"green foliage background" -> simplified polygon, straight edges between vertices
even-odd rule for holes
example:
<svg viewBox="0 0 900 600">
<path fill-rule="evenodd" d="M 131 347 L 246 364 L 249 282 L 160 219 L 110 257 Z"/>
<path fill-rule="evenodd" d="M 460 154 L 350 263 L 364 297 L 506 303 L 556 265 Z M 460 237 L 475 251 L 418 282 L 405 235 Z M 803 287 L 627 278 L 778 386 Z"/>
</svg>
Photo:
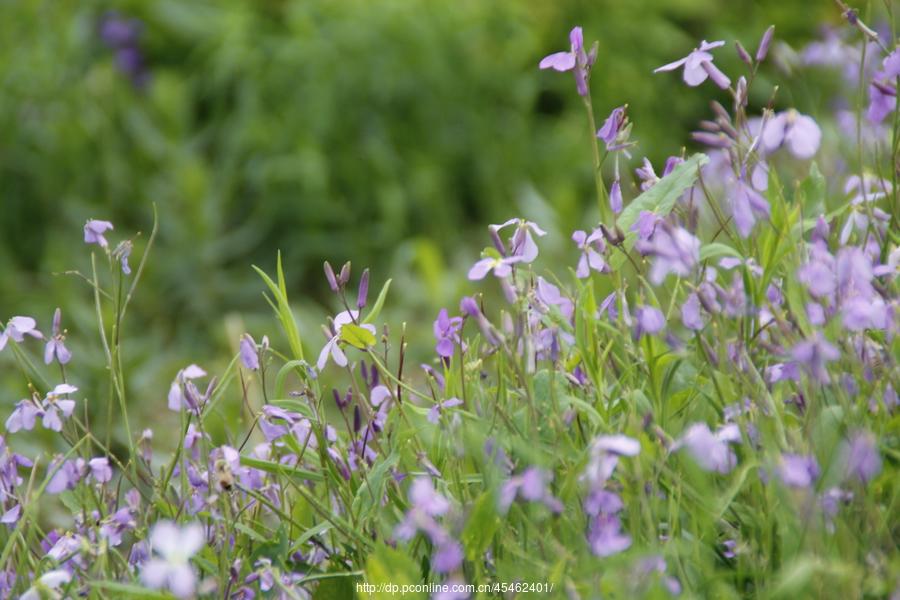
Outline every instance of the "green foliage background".
<svg viewBox="0 0 900 600">
<path fill-rule="evenodd" d="M 815 35 L 823 20 L 839 17 L 831 2 L 727 0 L 542 1 L 327 0 L 54 2 L 0 2 L 0 319 L 30 313 L 47 329 L 53 307 L 62 305 L 76 356 L 100 352 L 92 340 L 90 292 L 79 278 L 52 275 L 70 269 L 89 272 L 89 252 L 82 246 L 81 227 L 88 217 L 108 219 L 116 223 L 115 240 L 142 231 L 134 243 L 139 257 L 151 223 L 151 202 L 157 203 L 161 217 L 159 241 L 129 324 L 133 338 L 126 360 L 147 364 L 144 377 L 128 384 L 155 407 L 175 369 L 234 345 L 256 314 L 272 327 L 251 262 L 270 270 L 277 250 L 282 250 L 291 293 L 313 333 L 326 312 L 322 260 L 373 266 L 373 287 L 390 275 L 396 279 L 390 304 L 429 324 L 439 303 L 456 303 L 464 270 L 484 243 L 484 225 L 524 212 L 555 221 L 563 232 L 581 223 L 593 205 L 586 126 L 571 76 L 538 71 L 539 58 L 566 46 L 569 28 L 581 23 L 587 40 L 599 39 L 600 52 L 592 83 L 600 114 L 627 101 L 640 145 L 636 152 L 658 162 L 681 149 L 691 127 L 708 113 L 707 94 L 686 88 L 677 76 L 654 76 L 651 69 L 686 53 L 701 39 L 739 39 L 752 50 L 765 27 L 774 22 L 779 38 L 796 45 Z M 151 75 L 149 86 L 135 90 L 97 34 L 98 21 L 108 9 L 143 21 L 141 44 Z M 736 55 L 730 46 L 716 56 L 725 71 L 737 71 Z M 815 111 L 815 99 L 803 99 L 801 109 Z"/>
</svg>

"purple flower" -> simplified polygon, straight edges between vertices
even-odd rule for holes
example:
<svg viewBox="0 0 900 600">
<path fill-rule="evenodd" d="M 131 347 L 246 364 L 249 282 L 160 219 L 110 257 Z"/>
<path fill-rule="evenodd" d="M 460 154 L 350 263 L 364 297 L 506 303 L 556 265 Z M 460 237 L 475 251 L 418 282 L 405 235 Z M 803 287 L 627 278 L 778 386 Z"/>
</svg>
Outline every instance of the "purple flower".
<svg viewBox="0 0 900 600">
<path fill-rule="evenodd" d="M 798 488 L 808 488 L 815 482 L 819 475 L 819 467 L 814 457 L 795 454 L 784 454 L 781 458 L 777 471 L 783 483 L 788 486 Z"/>
<path fill-rule="evenodd" d="M 606 249 L 601 230 L 596 228 L 590 235 L 581 230 L 575 231 L 572 235 L 572 239 L 580 249 L 581 253 L 575 274 L 580 278 L 587 278 L 592 270 L 602 273 L 610 272 L 610 269 L 602 254 Z"/>
<path fill-rule="evenodd" d="M 868 119 L 875 124 L 880 123 L 895 110 L 897 99 L 896 78 L 900 76 L 900 48 L 897 48 L 883 60 L 882 69 L 876 72 L 869 86 L 870 102 L 867 114 Z"/>
<path fill-rule="evenodd" d="M 0 350 L 3 350 L 7 344 L 10 338 L 17 343 L 23 342 L 25 334 L 38 339 L 43 339 L 43 335 L 40 331 L 36 329 L 36 322 L 33 318 L 25 316 L 15 316 L 9 320 L 4 330 L 0 334 Z"/>
<path fill-rule="evenodd" d="M 641 210 L 634 224 L 631 226 L 630 231 L 637 233 L 638 241 L 646 241 L 652 236 L 656 229 L 657 225 L 661 223 L 662 219 L 655 213 L 651 211 L 645 211 Z"/>
<path fill-rule="evenodd" d="M 82 457 L 77 459 L 66 461 L 60 464 L 57 460 L 51 463 L 47 471 L 51 472 L 56 471 L 45 488 L 48 493 L 53 494 L 57 494 L 69 489 L 73 489 L 85 475 L 87 471 L 87 465 Z"/>
<path fill-rule="evenodd" d="M 205 377 L 207 374 L 203 369 L 195 364 L 192 364 L 187 367 L 179 371 L 171 384 L 167 399 L 169 409 L 176 412 L 189 407 L 188 399 L 185 394 L 185 389 L 187 385 L 191 380 Z"/>
<path fill-rule="evenodd" d="M 830 377 L 826 368 L 827 363 L 840 359 L 840 353 L 837 348 L 828 342 L 819 332 L 812 339 L 806 340 L 795 345 L 791 353 L 794 360 L 805 367 L 812 377 L 821 383 L 826 384 L 830 382 Z"/>
<path fill-rule="evenodd" d="M 770 207 L 765 198 L 742 178 L 740 178 L 732 182 L 729 191 L 732 209 L 732 215 L 737 228 L 742 237 L 748 237 L 759 215 L 768 219 L 770 212 Z"/>
<path fill-rule="evenodd" d="M 190 563 L 190 558 L 205 545 L 203 526 L 198 523 L 193 523 L 181 528 L 173 522 L 164 520 L 156 523 L 151 530 L 150 544 L 155 556 L 146 561 L 141 567 L 140 576 L 143 583 L 152 589 L 169 589 L 177 598 L 191 598 L 195 591 L 197 575 Z"/>
<path fill-rule="evenodd" d="M 568 298 L 563 295 L 558 287 L 550 283 L 540 276 L 537 278 L 536 291 L 537 299 L 547 307 L 556 306 L 565 319 L 571 319 L 574 311 L 574 303 Z"/>
<path fill-rule="evenodd" d="M 549 55 L 542 59 L 539 65 L 540 70 L 550 68 L 562 72 L 574 70 L 578 93 L 582 96 L 588 96 L 587 80 L 590 69 L 596 59 L 596 44 L 589 54 L 584 49 L 582 27 L 574 27 L 571 31 L 569 36 L 572 50 L 557 52 Z"/>
<path fill-rule="evenodd" d="M 131 269 L 128 261 L 134 246 L 130 240 L 124 240 L 118 244 L 112 253 L 113 258 L 120 261 L 120 265 L 123 275 L 131 275 Z"/>
<path fill-rule="evenodd" d="M 11 434 L 23 429 L 29 431 L 35 427 L 36 418 L 42 414 L 42 410 L 40 406 L 36 405 L 34 401 L 27 399 L 23 399 L 18 402 L 15 409 L 5 423 L 6 430 Z"/>
<path fill-rule="evenodd" d="M 812 158 L 818 150 L 821 142 L 822 132 L 815 120 L 794 110 L 794 108 L 777 114 L 765 122 L 761 137 L 763 149 L 768 153 L 773 152 L 784 145 L 792 155 L 799 159 L 803 160 Z"/>
<path fill-rule="evenodd" d="M 113 230 L 112 222 L 92 219 L 87 221 L 84 227 L 84 243 L 89 244 L 95 243 L 104 248 L 108 248 L 108 242 L 103 234 L 108 230 Z"/>
<path fill-rule="evenodd" d="M 58 307 L 54 313 L 52 324 L 52 334 L 45 347 L 44 358 L 45 364 L 49 365 L 55 358 L 59 364 L 64 365 L 68 363 L 71 359 L 71 353 L 64 344 L 65 336 L 60 326 L 61 316 L 61 312 Z"/>
<path fill-rule="evenodd" d="M 601 489 L 606 482 L 612 475 L 617 465 L 619 456 L 636 456 L 640 451 L 640 441 L 621 434 L 603 435 L 597 437 L 592 441 L 590 449 L 590 459 L 582 477 L 588 484 L 591 490 Z"/>
<path fill-rule="evenodd" d="M 729 446 L 730 443 L 739 443 L 741 438 L 737 425 L 733 424 L 726 425 L 713 433 L 705 423 L 695 423 L 689 427 L 676 444 L 673 449 L 686 448 L 702 469 L 725 474 L 732 470 L 736 464 L 736 456 Z"/>
<path fill-rule="evenodd" d="M 553 496 L 548 489 L 548 484 L 552 479 L 552 474 L 536 467 L 530 467 L 519 475 L 511 477 L 502 487 L 500 494 L 500 510 L 505 513 L 517 497 L 530 502 L 541 502 L 554 513 L 560 513 L 564 509 L 561 501 Z"/>
<path fill-rule="evenodd" d="M 857 431 L 842 446 L 842 452 L 847 476 L 856 478 L 866 484 L 880 473 L 882 466 L 882 462 L 874 436 L 870 433 L 865 431 Z"/>
<path fill-rule="evenodd" d="M 450 398 L 448 399 L 434 404 L 427 414 L 428 421 L 434 424 L 438 424 L 442 413 L 448 408 L 460 405 L 464 402 L 457 398 Z"/>
<path fill-rule="evenodd" d="M 641 254 L 651 256 L 655 259 L 649 274 L 650 281 L 655 285 L 661 284 L 669 274 L 673 273 L 680 277 L 688 277 L 699 261 L 700 241 L 685 229 L 662 222 L 655 230 L 649 240 L 638 240 L 635 246 Z"/>
<path fill-rule="evenodd" d="M 630 536 L 621 532 L 621 523 L 618 516 L 602 514 L 592 520 L 588 534 L 588 541 L 592 551 L 596 556 L 604 557 L 619 553 L 630 547 L 632 540 Z"/>
<path fill-rule="evenodd" d="M 635 144 L 633 142 L 629 142 L 628 139 L 631 127 L 626 114 L 627 105 L 616 108 L 612 111 L 596 134 L 598 138 L 605 142 L 606 149 L 609 153 L 621 150 L 625 150 L 625 155 L 630 158 L 627 148 Z"/>
<path fill-rule="evenodd" d="M 634 333 L 635 339 L 639 339 L 645 334 L 655 334 L 660 332 L 666 326 L 666 321 L 664 316 L 661 311 L 654 307 L 650 306 L 639 306 L 635 308 L 636 327 Z"/>
<path fill-rule="evenodd" d="M 611 185 L 609 196 L 609 205 L 614 214 L 618 214 L 622 212 L 624 204 L 620 181 L 617 177 Z"/>
<path fill-rule="evenodd" d="M 459 334 L 462 328 L 463 322 L 462 317 L 449 317 L 448 313 L 446 309 L 442 308 L 433 324 L 433 330 L 434 336 L 437 341 L 436 346 L 436 351 L 438 355 L 444 358 L 452 358 L 455 349 L 455 345 L 462 343 Z"/>
<path fill-rule="evenodd" d="M 93 458 L 88 461 L 88 466 L 90 469 L 92 477 L 99 483 L 104 483 L 109 482 L 112 478 L 112 470 L 106 457 L 96 457 L 98 458 Z"/>
<path fill-rule="evenodd" d="M 515 230 L 510 240 L 511 244 L 511 257 L 519 257 L 521 262 L 530 263 L 534 261 L 538 255 L 538 248 L 536 243 L 533 238 L 532 234 L 536 235 L 540 237 L 546 235 L 546 231 L 540 228 L 536 223 L 519 218 L 512 218 L 501 224 L 496 224 L 490 226 L 493 231 L 498 234 L 502 230 L 508 226 L 515 225 Z"/>
<path fill-rule="evenodd" d="M 512 273 L 512 265 L 523 261 L 521 256 L 511 256 L 509 257 L 490 257 L 484 258 L 476 262 L 469 271 L 467 276 L 469 280 L 481 280 L 492 271 L 496 277 L 501 278 L 507 277 Z"/>
<path fill-rule="evenodd" d="M 241 362 L 244 367 L 249 370 L 259 370 L 260 366 L 259 355 L 256 343 L 250 334 L 246 333 L 241 336 L 239 344 L 239 353 Z"/>
<path fill-rule="evenodd" d="M 456 570 L 461 566 L 463 559 L 463 552 L 462 547 L 456 540 L 448 539 L 438 545 L 432 558 L 432 565 L 436 572 L 441 573 L 449 573 Z"/>
<path fill-rule="evenodd" d="M 683 66 L 683 78 L 686 84 L 693 87 L 697 86 L 704 82 L 709 76 L 708 72 L 704 67 L 704 63 L 712 63 L 713 57 L 709 51 L 724 45 L 725 41 L 718 41 L 710 43 L 703 40 L 699 48 L 695 48 L 688 56 L 658 68 L 654 70 L 654 73 L 673 71 Z"/>
<path fill-rule="evenodd" d="M 340 347 L 341 330 L 343 326 L 358 321 L 359 311 L 343 311 L 334 317 L 333 335 L 326 343 L 319 355 L 317 362 L 317 370 L 322 371 L 327 363 L 330 356 L 338 366 L 345 367 L 348 363 L 348 359 Z M 374 335 L 377 333 L 375 327 L 370 324 L 361 324 L 360 327 L 364 328 Z"/>
<path fill-rule="evenodd" d="M 704 325 L 700 310 L 701 304 L 697 293 L 690 293 L 682 306 L 681 312 L 682 318 L 682 323 L 689 329 L 697 331 L 703 329 Z"/>
</svg>

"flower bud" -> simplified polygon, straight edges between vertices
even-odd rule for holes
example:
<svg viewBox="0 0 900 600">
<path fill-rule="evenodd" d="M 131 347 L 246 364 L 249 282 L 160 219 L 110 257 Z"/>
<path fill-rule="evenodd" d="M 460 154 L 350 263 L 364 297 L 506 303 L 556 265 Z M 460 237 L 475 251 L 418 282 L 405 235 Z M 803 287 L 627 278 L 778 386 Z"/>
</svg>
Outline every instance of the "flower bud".
<svg viewBox="0 0 900 600">
<path fill-rule="evenodd" d="M 741 61 L 748 65 L 752 65 L 752 59 L 748 52 L 742 45 L 739 41 L 735 43 L 737 53 Z"/>
<path fill-rule="evenodd" d="M 756 60 L 761 63 L 766 58 L 774 33 L 775 26 L 773 25 L 766 30 L 761 39 L 756 55 Z"/>
<path fill-rule="evenodd" d="M 365 269 L 362 275 L 359 283 L 357 303 L 357 308 L 361 309 L 366 306 L 369 283 L 369 269 Z"/>
<path fill-rule="evenodd" d="M 349 282 L 351 273 L 351 262 L 349 261 L 342 266 L 339 276 L 338 282 L 341 287 L 345 286 Z"/>
<path fill-rule="evenodd" d="M 324 272 L 330 288 L 333 292 L 337 292 L 339 289 L 338 283 L 333 270 L 329 262 L 325 260 L 324 265 Z"/>
</svg>

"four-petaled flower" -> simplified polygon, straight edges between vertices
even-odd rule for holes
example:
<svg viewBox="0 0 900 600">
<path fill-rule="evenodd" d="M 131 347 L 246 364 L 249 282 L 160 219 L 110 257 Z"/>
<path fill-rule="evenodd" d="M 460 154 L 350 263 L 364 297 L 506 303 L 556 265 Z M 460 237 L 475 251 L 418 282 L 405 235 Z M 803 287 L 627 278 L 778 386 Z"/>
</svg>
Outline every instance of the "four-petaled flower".
<svg viewBox="0 0 900 600">
<path fill-rule="evenodd" d="M 703 40 L 699 48 L 695 48 L 688 56 L 655 69 L 654 73 L 673 71 L 683 66 L 683 78 L 686 84 L 693 87 L 697 86 L 704 82 L 710 75 L 709 68 L 713 69 L 715 73 L 719 70 L 712 65 L 713 55 L 708 51 L 725 45 L 725 41 L 707 42 Z M 703 65 L 709 65 L 707 68 Z"/>
<path fill-rule="evenodd" d="M 114 228 L 112 223 L 108 221 L 89 219 L 84 226 L 84 243 L 89 244 L 95 243 L 105 249 L 108 248 L 108 242 L 104 235 L 105 232 Z"/>
<path fill-rule="evenodd" d="M 550 54 L 541 60 L 539 64 L 539 69 L 546 69 L 550 68 L 562 72 L 573 70 L 575 75 L 577 91 L 582 96 L 588 96 L 588 89 L 587 82 L 590 69 L 596 60 L 597 52 L 596 43 L 589 53 L 584 50 L 583 33 L 581 26 L 576 26 L 571 30 L 569 35 L 571 47 L 571 51 L 562 51 Z"/>
<path fill-rule="evenodd" d="M 348 359 L 340 346 L 341 330 L 344 326 L 358 321 L 359 311 L 352 310 L 350 311 L 344 311 L 335 316 L 333 320 L 332 336 L 326 343 L 319 355 L 317 362 L 317 367 L 319 371 L 323 370 L 326 365 L 330 356 L 337 365 L 343 367 L 348 364 Z M 374 326 L 370 324 L 362 324 L 359 326 L 375 335 L 376 331 Z"/>
<path fill-rule="evenodd" d="M 43 339 L 43 335 L 40 331 L 36 329 L 36 322 L 33 318 L 25 316 L 15 316 L 9 320 L 4 330 L 0 334 L 0 350 L 4 349 L 10 339 L 17 343 L 21 343 L 26 335 L 39 339 Z"/>
<path fill-rule="evenodd" d="M 154 525 L 150 535 L 150 544 L 155 555 L 142 565 L 140 573 L 141 581 L 152 589 L 168 589 L 178 598 L 189 598 L 194 594 L 197 576 L 190 562 L 190 558 L 205 545 L 204 527 L 198 523 L 192 523 L 182 528 L 170 521 L 162 520 Z"/>
<path fill-rule="evenodd" d="M 577 278 L 585 278 L 589 276 L 591 269 L 601 273 L 608 273 L 610 269 L 602 254 L 605 250 L 606 246 L 600 229 L 596 229 L 588 235 L 585 231 L 579 230 L 573 232 L 571 238 L 579 248 L 581 253 L 576 271 Z"/>
<path fill-rule="evenodd" d="M 60 324 L 61 320 L 61 311 L 58 307 L 54 313 L 52 324 L 52 334 L 45 347 L 44 358 L 45 364 L 49 365 L 55 358 L 59 364 L 64 365 L 68 363 L 71 359 L 71 353 L 64 344 L 65 336 Z"/>
</svg>

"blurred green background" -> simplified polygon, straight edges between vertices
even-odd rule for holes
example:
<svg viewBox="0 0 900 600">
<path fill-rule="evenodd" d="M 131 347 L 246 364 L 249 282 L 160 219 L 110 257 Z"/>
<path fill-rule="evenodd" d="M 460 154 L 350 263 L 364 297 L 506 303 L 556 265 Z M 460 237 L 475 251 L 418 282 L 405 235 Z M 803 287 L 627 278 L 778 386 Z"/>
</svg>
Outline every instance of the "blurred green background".
<svg viewBox="0 0 900 600">
<path fill-rule="evenodd" d="M 258 336 L 277 333 L 251 263 L 272 272 L 276 250 L 282 251 L 290 288 L 312 350 L 320 348 L 317 323 L 334 308 L 322 275 L 322 260 L 372 267 L 375 292 L 387 276 L 395 277 L 389 319 L 419 323 L 425 345 L 437 307 L 456 304 L 459 294 L 472 289 L 461 276 L 487 241 L 484 225 L 524 213 L 559 233 L 547 246 L 568 249 L 567 231 L 584 222 L 594 206 L 587 127 L 571 75 L 537 70 L 542 56 L 567 47 L 570 27 L 583 24 L 586 41 L 600 40 L 592 87 L 599 119 L 615 106 L 628 102 L 638 145 L 635 161 L 647 154 L 656 164 L 680 150 L 712 98 L 727 99 L 712 86 L 688 89 L 676 74 L 652 75 L 653 68 L 686 54 L 701 38 L 729 40 L 715 60 L 729 74 L 740 69 L 731 41 L 739 39 L 753 52 L 764 29 L 774 22 L 778 38 L 798 47 L 817 34 L 820 24 L 840 18 L 831 1 L 775 0 L 562 0 L 315 0 L 87 2 L 4 1 L 0 10 L 0 318 L 29 313 L 47 331 L 53 308 L 61 305 L 75 358 L 71 369 L 84 384 L 103 379 L 89 286 L 74 276 L 53 275 L 69 269 L 89 272 L 90 250 L 82 244 L 82 225 L 90 217 L 114 221 L 113 241 L 134 236 L 139 258 L 151 224 L 151 202 L 159 207 L 161 233 L 125 332 L 127 362 L 142 365 L 128 384 L 145 415 L 159 410 L 174 371 L 192 361 L 214 368 L 246 329 Z M 124 56 L 100 25 L 109 10 L 140 25 Z M 7 409 L 23 391 L 8 353 L 0 358 Z M 779 71 L 770 65 L 762 72 L 755 102 L 764 103 Z M 780 81 L 789 96 L 792 82 Z"/>
</svg>

